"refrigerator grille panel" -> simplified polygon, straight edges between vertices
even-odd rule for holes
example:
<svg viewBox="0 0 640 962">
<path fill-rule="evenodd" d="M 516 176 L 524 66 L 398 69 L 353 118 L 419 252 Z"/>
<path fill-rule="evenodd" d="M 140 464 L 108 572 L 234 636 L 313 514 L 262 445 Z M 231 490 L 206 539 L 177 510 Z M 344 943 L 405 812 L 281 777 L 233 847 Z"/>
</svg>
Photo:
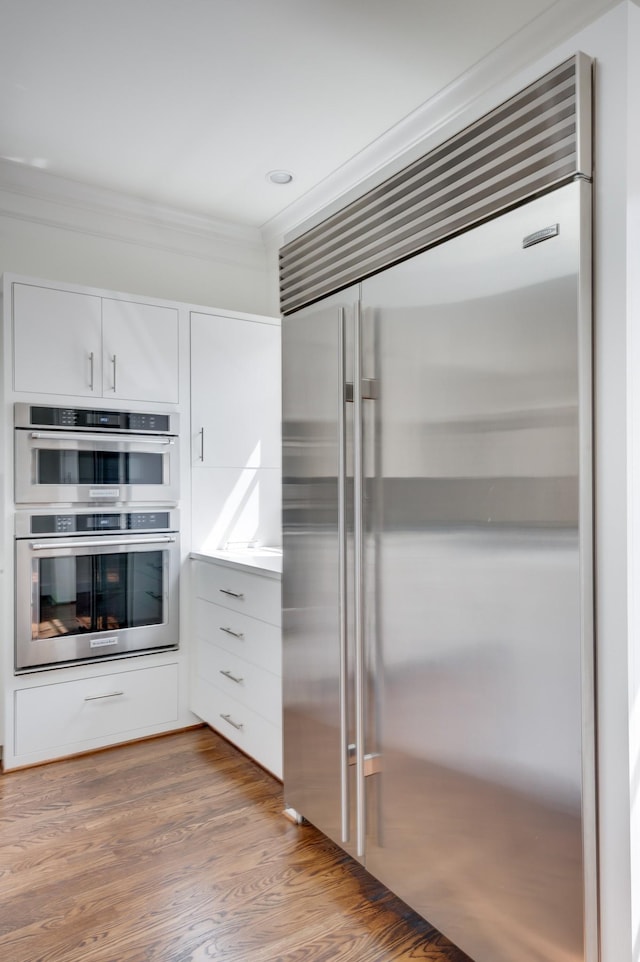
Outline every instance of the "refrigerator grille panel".
<svg viewBox="0 0 640 962">
<path fill-rule="evenodd" d="M 288 314 L 440 242 L 530 198 L 580 175 L 591 178 L 591 59 L 579 53 L 453 137 L 288 244 L 280 250 L 280 293 L 282 313 Z"/>
</svg>

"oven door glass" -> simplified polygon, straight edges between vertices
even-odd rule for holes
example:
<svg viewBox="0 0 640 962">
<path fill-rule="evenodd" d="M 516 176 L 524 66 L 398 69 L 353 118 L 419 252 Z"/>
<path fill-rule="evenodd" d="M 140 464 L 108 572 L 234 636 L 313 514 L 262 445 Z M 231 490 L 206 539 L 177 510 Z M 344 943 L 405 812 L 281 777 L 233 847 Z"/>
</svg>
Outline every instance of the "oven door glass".
<svg viewBox="0 0 640 962">
<path fill-rule="evenodd" d="M 160 624 L 164 621 L 163 600 L 165 595 L 163 553 L 158 550 L 141 553 L 93 554 L 72 557 L 36 558 L 37 573 L 34 582 L 35 600 L 32 638 L 42 639 L 74 634 L 117 631 L 123 629 Z"/>
<path fill-rule="evenodd" d="M 162 484 L 164 479 L 163 462 L 163 455 L 146 452 L 87 451 L 59 449 L 48 450 L 38 450 L 35 464 L 36 484 L 69 485 L 86 484 L 90 485 L 105 484 Z"/>
</svg>

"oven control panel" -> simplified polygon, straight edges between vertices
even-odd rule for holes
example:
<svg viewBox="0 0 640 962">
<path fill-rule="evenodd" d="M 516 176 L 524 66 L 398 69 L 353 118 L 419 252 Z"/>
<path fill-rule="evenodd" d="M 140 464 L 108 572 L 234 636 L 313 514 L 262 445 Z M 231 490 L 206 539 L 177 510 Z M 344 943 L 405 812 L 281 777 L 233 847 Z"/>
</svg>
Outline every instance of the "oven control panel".
<svg viewBox="0 0 640 962">
<path fill-rule="evenodd" d="M 15 426 L 19 428 L 55 428 L 59 429 L 161 434 L 177 434 L 177 414 L 172 414 L 69 407 L 59 407 L 40 405 L 32 405 L 21 402 L 15 405 Z"/>
<path fill-rule="evenodd" d="M 20 513 L 16 518 L 16 537 L 29 537 L 33 535 L 68 535 L 125 533 L 138 532 L 166 532 L 178 530 L 177 510 L 173 509 L 166 510 L 113 512 L 37 514 Z"/>
</svg>

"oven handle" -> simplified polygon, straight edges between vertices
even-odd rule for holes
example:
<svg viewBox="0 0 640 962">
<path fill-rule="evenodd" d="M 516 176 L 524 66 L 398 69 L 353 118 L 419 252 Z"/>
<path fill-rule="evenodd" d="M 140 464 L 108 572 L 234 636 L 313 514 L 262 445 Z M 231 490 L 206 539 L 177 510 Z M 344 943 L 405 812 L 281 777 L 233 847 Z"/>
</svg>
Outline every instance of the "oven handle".
<svg viewBox="0 0 640 962">
<path fill-rule="evenodd" d="M 101 442 L 122 443 L 123 441 L 136 443 L 144 443 L 162 445 L 173 445 L 175 441 L 174 437 L 160 436 L 147 436 L 123 434 L 122 435 L 104 434 L 90 434 L 79 431 L 75 433 L 53 432 L 31 432 L 31 439 L 43 439 L 48 440 Z"/>
<path fill-rule="evenodd" d="M 177 539 L 176 536 L 167 535 L 158 537 L 146 538 L 132 538 L 91 540 L 81 539 L 65 540 L 56 538 L 44 543 L 31 542 L 30 545 L 31 550 L 36 551 L 45 550 L 60 547 L 108 547 L 114 546 L 149 545 L 165 543 L 175 543 Z"/>
</svg>

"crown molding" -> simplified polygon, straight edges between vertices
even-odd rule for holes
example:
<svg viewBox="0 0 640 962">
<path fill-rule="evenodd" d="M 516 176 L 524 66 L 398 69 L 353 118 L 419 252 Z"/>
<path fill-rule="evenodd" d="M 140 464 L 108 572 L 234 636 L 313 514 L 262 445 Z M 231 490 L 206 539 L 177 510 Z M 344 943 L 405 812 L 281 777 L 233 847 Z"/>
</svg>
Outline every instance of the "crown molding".
<svg viewBox="0 0 640 962">
<path fill-rule="evenodd" d="M 111 190 L 74 181 L 40 169 L 0 159 L 0 216 L 105 238 L 119 242 L 132 243 L 183 255 L 264 270 L 264 246 L 259 229 L 220 220 L 207 216 L 149 202 Z"/>
<path fill-rule="evenodd" d="M 293 236 L 302 232 L 407 165 L 513 93 L 506 87 L 515 74 L 522 75 L 546 54 L 614 7 L 620 5 L 620 0 L 558 0 L 554 4 L 472 66 L 456 79 L 358 153 L 262 226 L 262 235 L 266 248 L 271 251 Z M 536 79 L 537 73 L 522 79 L 522 86 Z"/>
</svg>

